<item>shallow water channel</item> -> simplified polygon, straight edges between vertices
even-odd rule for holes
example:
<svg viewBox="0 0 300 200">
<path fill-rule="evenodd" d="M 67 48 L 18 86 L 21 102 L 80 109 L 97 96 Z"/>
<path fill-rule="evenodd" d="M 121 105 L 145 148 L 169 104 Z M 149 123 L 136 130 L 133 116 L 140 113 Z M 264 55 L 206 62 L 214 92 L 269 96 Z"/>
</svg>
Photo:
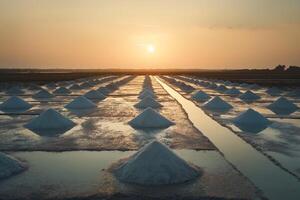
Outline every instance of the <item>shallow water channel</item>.
<svg viewBox="0 0 300 200">
<path fill-rule="evenodd" d="M 280 200 L 284 199 L 295 200 L 300 200 L 300 182 L 293 176 L 276 165 L 260 152 L 255 149 L 227 128 L 222 126 L 206 114 L 192 102 L 184 97 L 172 88 L 163 82 L 159 78 L 155 78 L 169 94 L 180 103 L 187 114 L 189 118 L 196 128 L 200 130 L 224 155 L 227 160 L 234 165 L 237 169 L 251 180 L 257 187 L 261 189 L 266 197 L 270 199 Z"/>
</svg>

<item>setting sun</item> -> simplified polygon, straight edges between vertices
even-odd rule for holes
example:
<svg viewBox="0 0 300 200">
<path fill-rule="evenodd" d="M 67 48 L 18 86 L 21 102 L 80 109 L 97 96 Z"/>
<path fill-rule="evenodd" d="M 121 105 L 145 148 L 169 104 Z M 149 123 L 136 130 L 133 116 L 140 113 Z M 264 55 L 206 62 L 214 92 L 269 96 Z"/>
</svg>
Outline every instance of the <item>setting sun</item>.
<svg viewBox="0 0 300 200">
<path fill-rule="evenodd" d="M 147 52 L 150 53 L 154 53 L 156 49 L 154 45 L 150 44 L 148 45 L 147 46 Z"/>
</svg>

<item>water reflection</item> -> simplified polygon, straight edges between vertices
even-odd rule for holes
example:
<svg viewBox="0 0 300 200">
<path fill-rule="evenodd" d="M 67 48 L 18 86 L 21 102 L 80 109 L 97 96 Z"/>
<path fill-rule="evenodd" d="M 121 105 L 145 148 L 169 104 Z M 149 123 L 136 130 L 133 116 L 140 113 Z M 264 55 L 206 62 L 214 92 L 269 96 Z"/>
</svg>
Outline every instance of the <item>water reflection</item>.
<svg viewBox="0 0 300 200">
<path fill-rule="evenodd" d="M 300 182 L 294 177 L 277 166 L 262 154 L 240 138 L 227 128 L 222 126 L 207 115 L 198 107 L 192 102 L 186 99 L 173 89 L 158 79 L 157 80 L 169 94 L 179 102 L 187 113 L 189 119 L 193 122 L 194 126 L 200 130 L 204 135 L 208 137 L 213 144 L 222 152 L 229 162 L 230 162 L 240 171 L 252 181 L 256 186 L 260 188 L 269 199 L 276 199 L 280 200 L 284 199 L 295 200 L 300 200 Z"/>
</svg>

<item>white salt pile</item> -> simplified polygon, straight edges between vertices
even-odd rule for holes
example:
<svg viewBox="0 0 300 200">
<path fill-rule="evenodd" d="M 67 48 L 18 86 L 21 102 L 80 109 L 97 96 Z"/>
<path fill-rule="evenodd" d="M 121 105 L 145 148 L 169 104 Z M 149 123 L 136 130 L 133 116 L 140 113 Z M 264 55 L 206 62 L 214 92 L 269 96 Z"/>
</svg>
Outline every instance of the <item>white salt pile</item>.
<svg viewBox="0 0 300 200">
<path fill-rule="evenodd" d="M 33 119 L 28 123 L 24 125 L 24 127 L 36 133 L 43 135 L 53 135 L 60 134 L 74 127 L 76 124 L 72 121 L 62 115 L 58 112 L 53 109 L 48 109 L 42 113 L 37 117 Z"/>
<path fill-rule="evenodd" d="M 144 98 L 140 101 L 140 102 L 134 105 L 137 108 L 144 109 L 149 107 L 153 108 L 157 108 L 162 107 L 162 105 L 154 99 L 152 97 L 148 96 Z"/>
<path fill-rule="evenodd" d="M 199 90 L 195 92 L 194 93 L 192 96 L 193 99 L 197 101 L 202 102 L 207 101 L 210 97 L 208 94 L 202 91 Z"/>
<path fill-rule="evenodd" d="M 50 93 L 46 90 L 43 89 L 41 90 L 35 94 L 34 93 L 33 98 L 40 99 L 44 99 L 53 98 L 54 96 L 54 95 Z"/>
<path fill-rule="evenodd" d="M 288 96 L 298 98 L 300 97 L 300 89 L 295 89 L 287 93 Z"/>
<path fill-rule="evenodd" d="M 142 147 L 137 153 L 132 156 L 125 162 L 120 165 L 114 172 L 115 176 L 121 181 L 129 183 L 144 185 L 167 185 L 181 183 L 189 181 L 194 179 L 201 175 L 200 171 L 195 168 L 182 159 L 166 146 L 158 141 L 154 141 Z"/>
<path fill-rule="evenodd" d="M 61 88 L 58 88 L 54 91 L 52 92 L 55 94 L 69 94 L 72 92 L 70 90 L 64 87 L 59 87 Z"/>
<path fill-rule="evenodd" d="M 80 87 L 83 88 L 89 88 L 93 86 L 88 82 L 85 82 L 81 84 Z"/>
<path fill-rule="evenodd" d="M 225 92 L 228 88 L 227 87 L 223 85 L 220 85 L 215 89 L 220 92 Z"/>
<path fill-rule="evenodd" d="M 69 89 L 74 90 L 79 90 L 83 89 L 83 88 L 79 86 L 79 85 L 75 83 L 76 84 L 74 84 L 70 87 L 69 88 Z"/>
<path fill-rule="evenodd" d="M 4 111 L 5 112 L 22 112 L 27 110 L 31 108 L 32 106 L 28 103 L 22 99 L 16 96 L 13 96 L 11 97 L 5 101 L 0 105 L 0 110 Z"/>
<path fill-rule="evenodd" d="M 151 98 L 156 98 L 156 96 L 152 91 L 148 90 L 144 90 L 139 96 L 138 98 L 142 99 L 148 96 L 153 97 Z"/>
<path fill-rule="evenodd" d="M 233 108 L 230 104 L 224 101 L 224 100 L 217 96 L 216 96 L 210 100 L 203 105 L 204 108 L 206 109 L 218 111 L 225 111 L 230 109 Z"/>
<path fill-rule="evenodd" d="M 84 96 L 80 96 L 76 98 L 65 106 L 65 108 L 70 109 L 92 109 L 97 107 L 98 106 L 91 101 L 85 97 Z"/>
<path fill-rule="evenodd" d="M 272 87 L 266 90 L 266 91 L 269 95 L 274 96 L 280 95 L 281 91 L 282 92 L 279 88 L 276 87 Z"/>
<path fill-rule="evenodd" d="M 218 85 L 214 83 L 210 83 L 207 87 L 210 89 L 215 89 L 219 86 Z"/>
<path fill-rule="evenodd" d="M 56 88 L 58 86 L 56 84 L 52 82 L 53 83 L 49 83 L 45 86 L 51 89 L 52 88 Z"/>
<path fill-rule="evenodd" d="M 17 95 L 22 94 L 25 92 L 17 86 L 15 86 L 10 88 L 5 92 L 8 94 L 13 95 Z"/>
<path fill-rule="evenodd" d="M 175 124 L 151 108 L 147 108 L 141 113 L 129 122 L 130 125 L 135 128 L 142 128 L 140 129 L 147 128 L 166 128 L 172 125 L 174 125 Z"/>
<path fill-rule="evenodd" d="M 97 89 L 97 91 L 105 95 L 109 95 L 107 94 L 111 93 L 111 90 L 105 87 L 101 87 Z"/>
<path fill-rule="evenodd" d="M 244 131 L 253 132 L 257 133 L 266 128 L 271 122 L 266 118 L 256 111 L 250 108 L 246 111 L 242 112 L 240 115 L 233 119 L 233 123 L 242 130 Z"/>
<path fill-rule="evenodd" d="M 260 86 L 256 84 L 252 84 L 247 88 L 251 89 L 255 89 L 253 90 L 260 89 Z"/>
<path fill-rule="evenodd" d="M 248 101 L 254 101 L 260 99 L 261 97 L 254 93 L 249 90 L 247 90 L 247 91 L 239 96 L 240 100 L 241 98 L 242 100 L 247 102 Z"/>
<path fill-rule="evenodd" d="M 241 94 L 241 93 L 237 88 L 233 87 L 234 88 L 228 89 L 229 90 L 225 91 L 225 94 L 229 95 L 234 96 Z"/>
<path fill-rule="evenodd" d="M 107 97 L 98 91 L 96 90 L 92 90 L 83 95 L 86 97 L 86 98 L 94 100 L 102 100 L 106 98 Z"/>
<path fill-rule="evenodd" d="M 266 107 L 268 108 L 274 112 L 274 113 L 279 114 L 290 114 L 294 112 L 298 109 L 297 105 L 296 105 L 287 99 L 283 97 L 281 97 Z"/>
<path fill-rule="evenodd" d="M 240 84 L 240 87 L 244 87 L 245 88 L 249 87 L 249 84 L 245 83 Z"/>
<path fill-rule="evenodd" d="M 19 173 L 25 170 L 26 168 L 25 164 L 10 156 L 1 152 L 0 153 L 0 180 L 6 178 L 10 177 L 11 176 Z"/>
</svg>

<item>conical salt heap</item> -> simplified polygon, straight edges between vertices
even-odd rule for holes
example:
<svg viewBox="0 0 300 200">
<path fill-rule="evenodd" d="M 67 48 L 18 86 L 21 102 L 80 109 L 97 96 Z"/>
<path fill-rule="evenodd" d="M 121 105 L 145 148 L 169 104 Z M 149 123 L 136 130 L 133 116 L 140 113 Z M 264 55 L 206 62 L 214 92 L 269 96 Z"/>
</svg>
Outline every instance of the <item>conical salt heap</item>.
<svg viewBox="0 0 300 200">
<path fill-rule="evenodd" d="M 251 89 L 255 89 L 253 90 L 260 89 L 260 86 L 256 84 L 252 84 L 247 88 Z"/>
<path fill-rule="evenodd" d="M 243 131 L 252 132 L 256 133 L 261 131 L 267 127 L 271 122 L 266 118 L 256 111 L 250 108 L 246 111 L 242 112 L 240 115 L 233 119 L 233 123 Z"/>
<path fill-rule="evenodd" d="M 186 182 L 194 179 L 201 175 L 200 171 L 195 168 L 182 159 L 166 146 L 158 141 L 153 141 L 143 147 L 136 153 L 114 170 L 115 175 L 120 181 L 130 183 L 144 185 L 153 185 L 153 186 L 174 184 Z"/>
<path fill-rule="evenodd" d="M 257 100 L 261 98 L 261 97 L 254 93 L 249 90 L 247 90 L 247 91 L 239 96 L 240 100 L 241 98 L 242 100 L 247 102 L 247 101 L 249 102 Z"/>
<path fill-rule="evenodd" d="M 111 90 L 106 87 L 101 87 L 97 89 L 97 91 L 105 95 L 109 95 L 107 94 L 111 93 Z"/>
<path fill-rule="evenodd" d="M 240 84 L 240 87 L 244 87 L 245 88 L 249 87 L 249 84 L 245 83 Z"/>
<path fill-rule="evenodd" d="M 82 87 L 75 83 L 76 84 L 74 84 L 70 87 L 68 88 L 71 90 L 79 90 L 84 89 Z"/>
<path fill-rule="evenodd" d="M 154 99 L 152 97 L 148 96 L 144 98 L 140 101 L 140 102 L 134 105 L 137 108 L 144 109 L 149 107 L 153 108 L 157 108 L 162 107 L 162 105 Z"/>
<path fill-rule="evenodd" d="M 24 127 L 32 131 L 41 135 L 48 135 L 48 136 L 60 134 L 65 132 L 74 127 L 76 124 L 72 121 L 62 115 L 58 112 L 53 109 L 48 109 L 42 113 L 37 117 L 33 119 L 28 123 L 24 125 Z"/>
<path fill-rule="evenodd" d="M 141 113 L 129 122 L 129 124 L 133 127 L 138 129 L 149 128 L 166 128 L 172 125 L 174 125 L 174 123 L 169 120 L 151 108 L 147 108 Z"/>
<path fill-rule="evenodd" d="M 229 90 L 225 91 L 225 94 L 235 96 L 241 94 L 241 93 L 237 88 L 233 87 L 234 88 L 228 89 Z"/>
<path fill-rule="evenodd" d="M 210 97 L 208 94 L 202 91 L 199 90 L 195 92 L 192 96 L 193 99 L 197 101 L 202 102 L 207 101 Z"/>
<path fill-rule="evenodd" d="M 220 85 L 215 89 L 220 92 L 224 92 L 229 89 L 227 87 L 223 85 Z"/>
<path fill-rule="evenodd" d="M 215 89 L 219 86 L 218 85 L 214 83 L 210 83 L 207 87 L 207 88 L 211 89 Z"/>
<path fill-rule="evenodd" d="M 49 83 L 45 86 L 48 87 L 50 90 L 52 88 L 56 88 L 58 86 L 54 83 L 52 82 L 50 83 Z"/>
<path fill-rule="evenodd" d="M 91 101 L 85 97 L 84 96 L 80 96 L 76 98 L 65 106 L 65 108 L 70 109 L 92 109 L 97 107 L 98 106 Z"/>
<path fill-rule="evenodd" d="M 224 100 L 217 96 L 216 96 L 210 100 L 203 105 L 203 107 L 210 110 L 221 111 L 226 111 L 232 108 L 233 108 L 230 104 L 224 101 Z"/>
<path fill-rule="evenodd" d="M 142 91 L 142 93 L 137 97 L 141 99 L 142 99 L 148 96 L 153 97 L 151 98 L 156 98 L 156 96 L 153 92 L 153 91 L 145 89 L 146 90 Z"/>
<path fill-rule="evenodd" d="M 27 167 L 23 163 L 12 157 L 8 155 L 1 152 L 0 153 L 0 180 L 6 178 L 10 177 L 11 176 L 19 173 L 25 170 L 26 168 Z"/>
<path fill-rule="evenodd" d="M 81 84 L 80 87 L 83 88 L 89 88 L 93 86 L 88 82 L 85 82 Z"/>
<path fill-rule="evenodd" d="M 17 86 L 15 86 L 10 88 L 5 92 L 8 94 L 13 95 L 17 95 L 22 94 L 25 92 Z"/>
<path fill-rule="evenodd" d="M 279 114 L 290 114 L 294 112 L 298 109 L 297 105 L 296 105 L 287 99 L 283 97 L 281 97 L 266 107 L 268 108 L 274 112 L 274 113 Z"/>
<path fill-rule="evenodd" d="M 32 106 L 28 103 L 22 99 L 16 96 L 13 96 L 11 97 L 5 101 L 0 105 L 0 110 L 4 111 L 5 112 L 22 112 L 27 110 L 31 108 Z"/>
<path fill-rule="evenodd" d="M 53 98 L 54 96 L 54 95 L 50 93 L 46 90 L 43 89 L 41 90 L 35 94 L 34 93 L 33 98 L 40 99 L 44 99 Z"/>
<path fill-rule="evenodd" d="M 96 90 L 92 90 L 83 95 L 87 98 L 93 100 L 102 100 L 106 98 L 107 97 L 98 91 Z"/>
<path fill-rule="evenodd" d="M 287 93 L 287 97 L 288 96 L 296 98 L 299 98 L 300 96 L 300 89 L 295 89 Z"/>
<path fill-rule="evenodd" d="M 280 95 L 280 94 L 282 91 L 276 87 L 272 87 L 266 90 L 266 91 L 269 95 L 274 96 Z"/>
<path fill-rule="evenodd" d="M 72 92 L 70 90 L 64 87 L 61 87 L 52 92 L 55 94 L 69 94 Z"/>
</svg>

